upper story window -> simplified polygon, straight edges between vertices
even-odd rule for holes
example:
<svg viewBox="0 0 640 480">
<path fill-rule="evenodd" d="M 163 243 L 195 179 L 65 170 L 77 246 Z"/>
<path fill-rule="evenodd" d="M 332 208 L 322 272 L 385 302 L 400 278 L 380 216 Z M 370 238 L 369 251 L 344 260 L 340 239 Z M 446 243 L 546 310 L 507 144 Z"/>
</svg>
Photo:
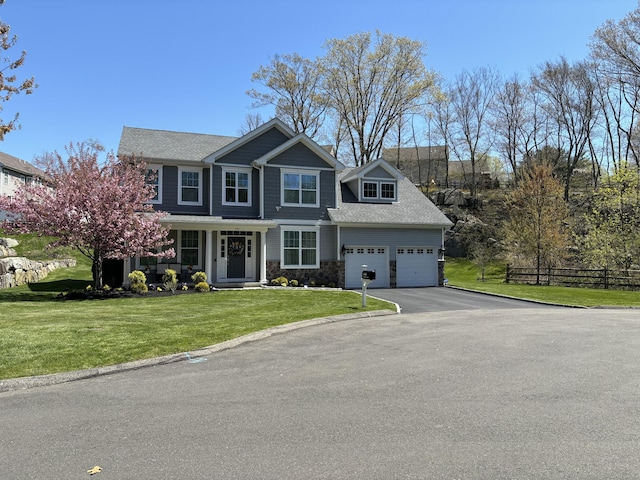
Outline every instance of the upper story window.
<svg viewBox="0 0 640 480">
<path fill-rule="evenodd" d="M 251 189 L 250 184 L 251 174 L 250 170 L 237 170 L 223 169 L 223 199 L 222 203 L 228 205 L 251 205 Z"/>
<path fill-rule="evenodd" d="M 178 204 L 183 205 L 202 205 L 202 169 L 181 167 L 179 169 L 179 185 Z"/>
<path fill-rule="evenodd" d="M 162 203 L 162 166 L 158 165 L 149 165 L 145 177 L 145 183 L 153 187 L 155 194 L 149 201 L 149 203 Z"/>
<path fill-rule="evenodd" d="M 394 182 L 376 181 L 363 181 L 362 186 L 362 196 L 364 200 L 387 200 L 392 201 L 396 200 L 396 185 Z"/>
<path fill-rule="evenodd" d="M 319 172 L 284 170 L 282 173 L 282 204 L 289 206 L 302 206 L 319 207 Z"/>
</svg>

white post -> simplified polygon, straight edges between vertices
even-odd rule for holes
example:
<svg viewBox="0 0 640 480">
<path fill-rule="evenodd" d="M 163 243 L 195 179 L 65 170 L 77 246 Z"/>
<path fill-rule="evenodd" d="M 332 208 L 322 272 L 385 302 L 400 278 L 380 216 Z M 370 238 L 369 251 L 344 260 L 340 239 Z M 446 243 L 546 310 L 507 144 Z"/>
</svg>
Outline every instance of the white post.
<svg viewBox="0 0 640 480">
<path fill-rule="evenodd" d="M 205 241 L 206 247 L 205 260 L 206 258 L 205 267 L 205 272 L 207 276 L 208 281 L 212 284 L 214 283 L 213 260 L 216 255 L 216 251 L 217 247 L 213 243 L 213 231 L 207 228 Z"/>
<path fill-rule="evenodd" d="M 366 296 L 367 286 L 370 280 L 362 278 L 362 307 L 366 309 Z M 368 267 L 367 265 L 362 265 L 362 272 L 366 271 Z"/>
</svg>

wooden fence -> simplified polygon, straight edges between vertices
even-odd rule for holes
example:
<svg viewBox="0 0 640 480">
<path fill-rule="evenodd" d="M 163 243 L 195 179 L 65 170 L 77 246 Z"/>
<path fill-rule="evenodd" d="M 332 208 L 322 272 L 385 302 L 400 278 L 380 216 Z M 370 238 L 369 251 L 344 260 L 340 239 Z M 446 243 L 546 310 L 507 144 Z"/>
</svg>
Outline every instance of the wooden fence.
<svg viewBox="0 0 640 480">
<path fill-rule="evenodd" d="M 621 270 L 607 269 L 557 268 L 545 268 L 538 271 L 534 268 L 520 268 L 507 265 L 506 274 L 506 283 L 518 283 L 565 286 L 591 288 L 634 290 L 640 290 L 640 270 Z"/>
</svg>

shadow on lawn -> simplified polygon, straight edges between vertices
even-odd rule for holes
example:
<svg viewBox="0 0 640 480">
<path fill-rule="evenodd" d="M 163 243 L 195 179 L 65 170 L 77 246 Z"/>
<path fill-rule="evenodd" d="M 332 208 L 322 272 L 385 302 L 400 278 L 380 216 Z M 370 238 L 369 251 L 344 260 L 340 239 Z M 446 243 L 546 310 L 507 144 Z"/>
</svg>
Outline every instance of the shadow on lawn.
<svg viewBox="0 0 640 480">
<path fill-rule="evenodd" d="M 0 303 L 5 302 L 28 301 L 37 302 L 54 301 L 60 293 L 68 292 L 74 290 L 84 290 L 92 281 L 86 280 L 63 279 L 65 280 L 43 281 L 36 283 L 28 284 L 29 292 L 21 289 L 18 292 L 11 288 L 0 290 Z"/>
</svg>

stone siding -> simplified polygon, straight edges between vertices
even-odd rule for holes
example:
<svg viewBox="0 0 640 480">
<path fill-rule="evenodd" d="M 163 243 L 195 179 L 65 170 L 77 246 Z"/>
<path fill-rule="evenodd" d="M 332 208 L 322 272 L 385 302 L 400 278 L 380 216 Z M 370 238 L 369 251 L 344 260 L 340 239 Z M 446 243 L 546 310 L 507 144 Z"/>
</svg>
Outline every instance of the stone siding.
<svg viewBox="0 0 640 480">
<path fill-rule="evenodd" d="M 343 261 L 336 261 L 320 262 L 320 269 L 281 269 L 279 261 L 267 261 L 266 270 L 268 282 L 278 277 L 284 277 L 290 280 L 295 279 L 302 284 L 309 285 L 311 282 L 318 286 L 332 284 L 340 288 L 344 288 L 345 282 L 345 270 Z"/>
</svg>

